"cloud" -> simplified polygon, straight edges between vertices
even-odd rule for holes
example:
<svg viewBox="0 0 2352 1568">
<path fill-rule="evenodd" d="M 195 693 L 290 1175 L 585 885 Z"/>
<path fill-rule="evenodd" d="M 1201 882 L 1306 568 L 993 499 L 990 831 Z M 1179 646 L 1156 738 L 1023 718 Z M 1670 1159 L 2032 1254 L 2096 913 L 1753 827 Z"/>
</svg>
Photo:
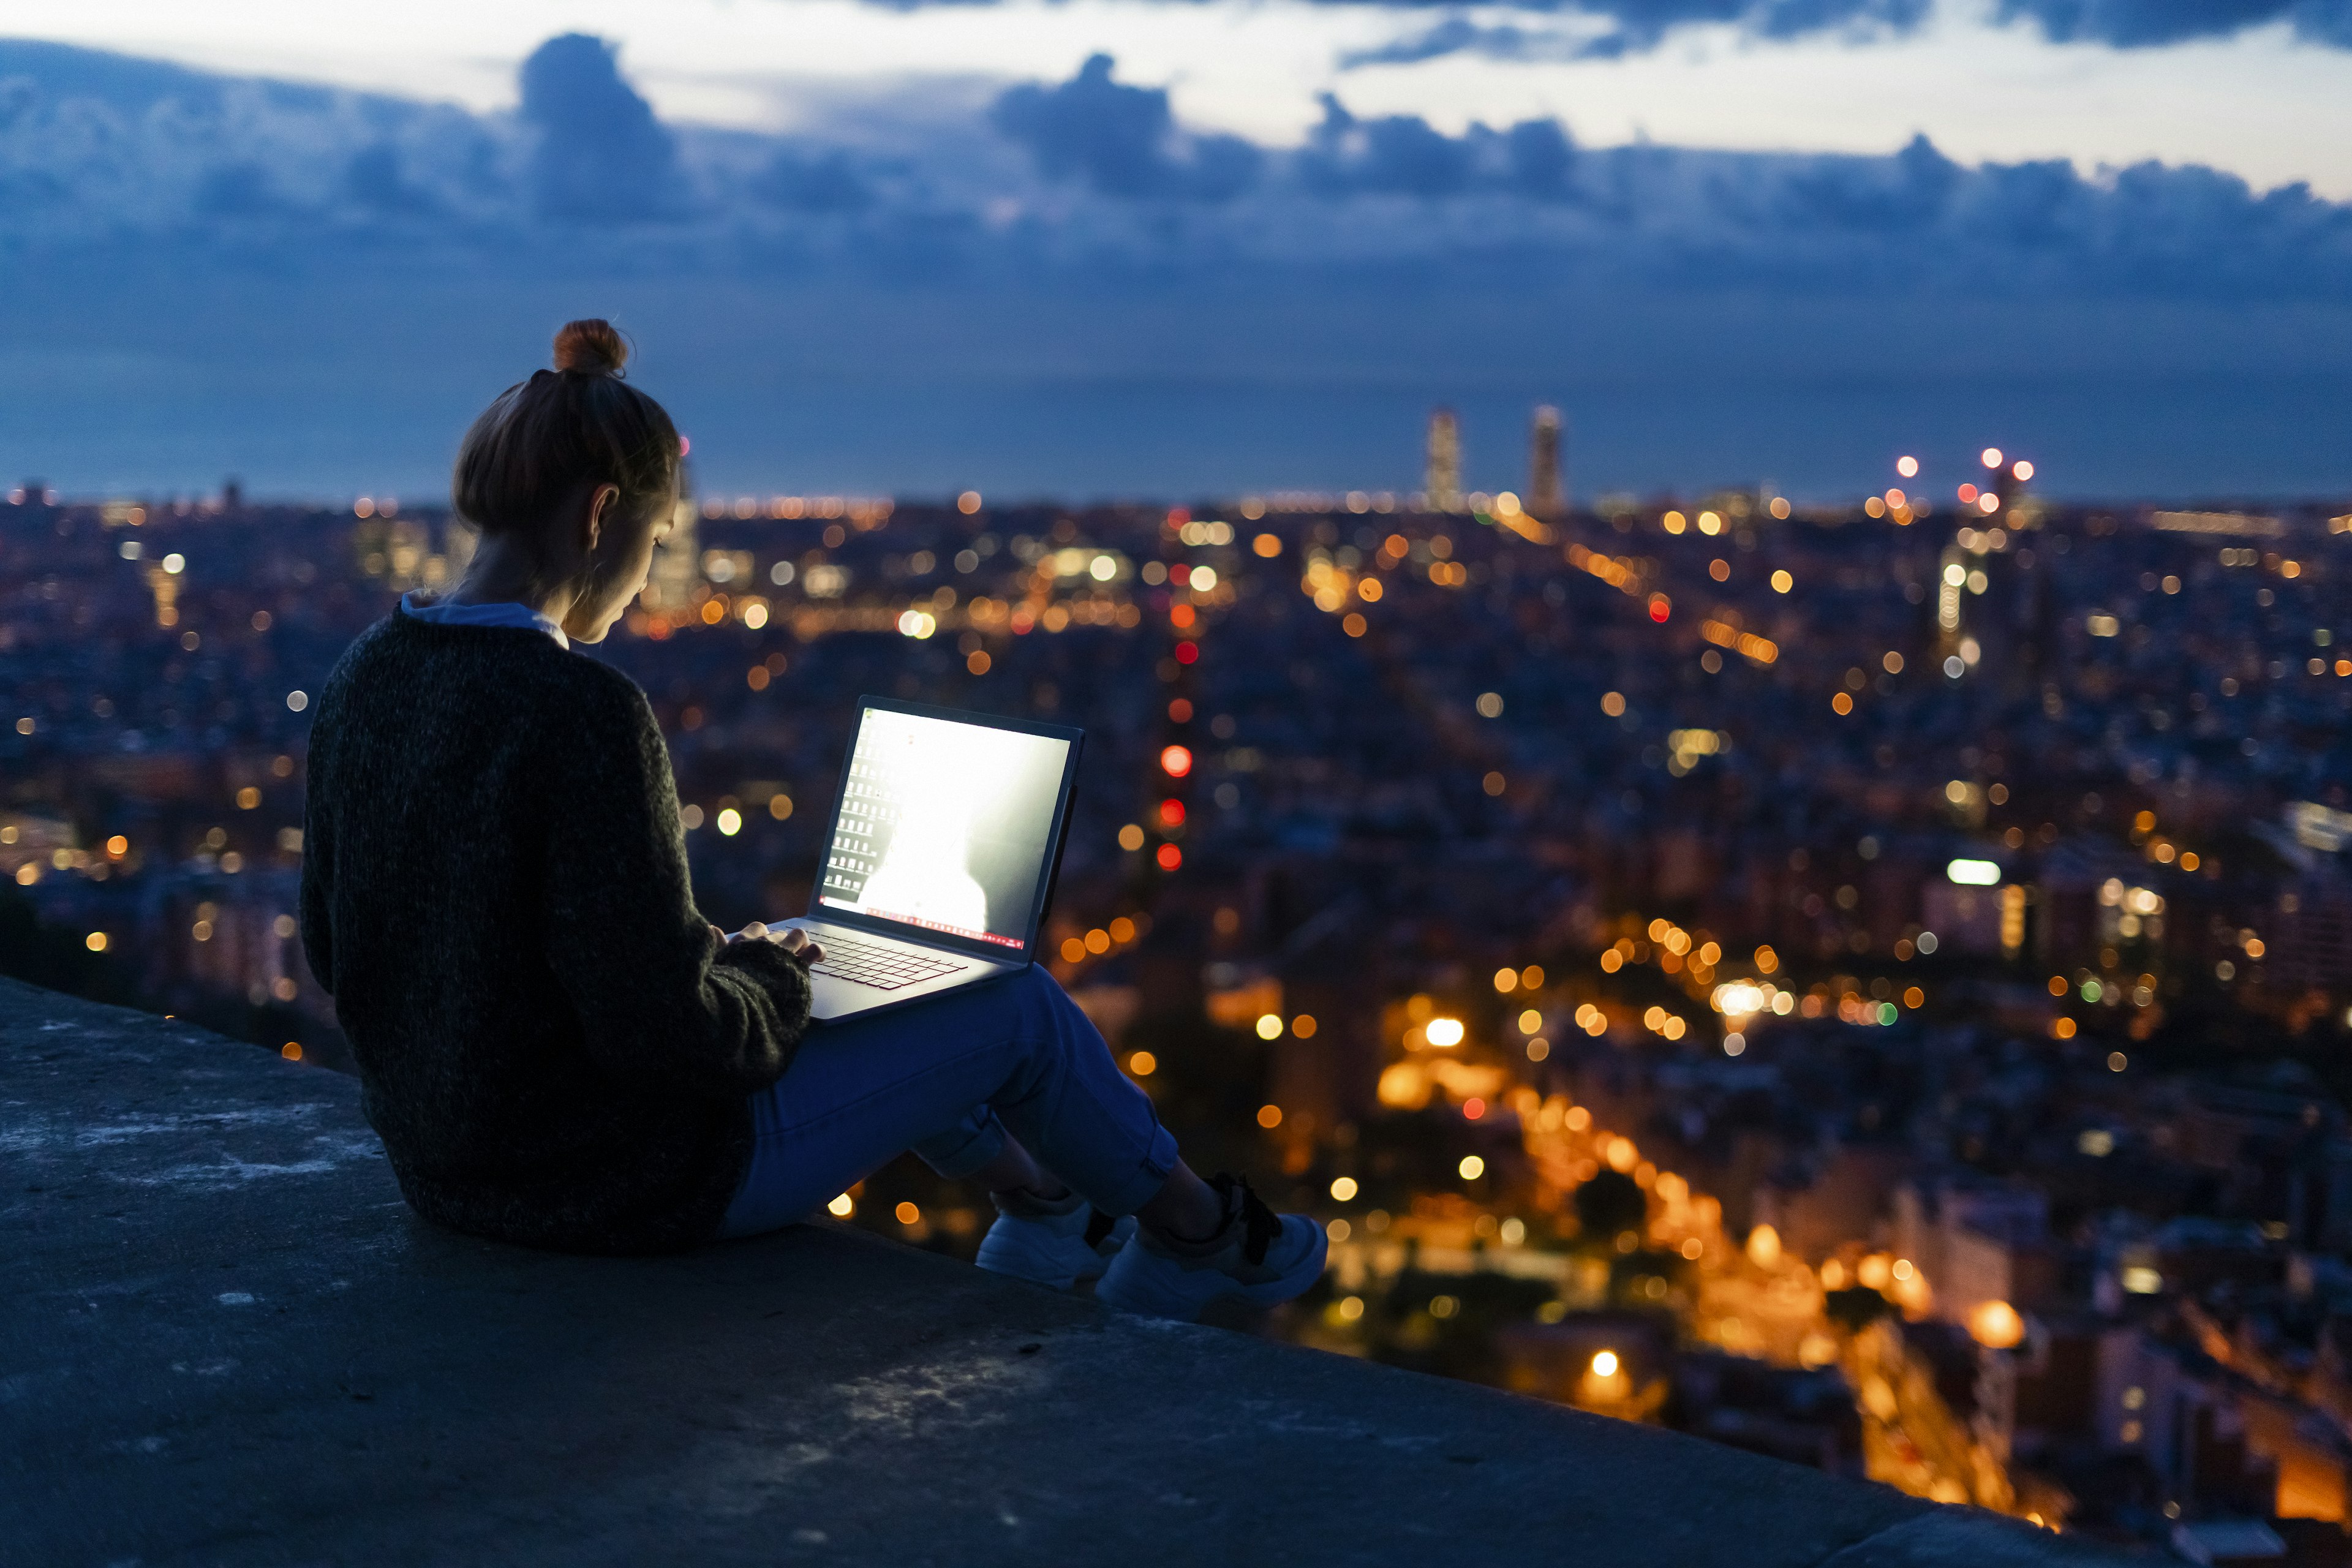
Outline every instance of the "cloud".
<svg viewBox="0 0 2352 1568">
<path fill-rule="evenodd" d="M 1342 68 L 1413 64 L 1463 52 L 1500 59 L 1609 58 L 1654 49 L 1679 27 L 1727 26 L 1751 37 L 1776 39 L 1839 34 L 1864 40 L 1914 32 L 1933 13 L 1937 0 L 1493 0 L 1496 7 L 1560 18 L 1570 26 L 1559 29 L 1477 25 L 1460 14 L 1464 0 L 1317 0 L 1317 4 L 1457 14 L 1386 45 L 1342 55 Z M 2000 23 L 2030 22 L 2053 40 L 2138 48 L 2222 37 L 2265 26 L 2286 26 L 2304 42 L 2352 48 L 2352 0 L 2000 0 L 1994 15 Z M 870 4 L 899 11 L 998 4 L 1001 0 L 869 0 Z"/>
<path fill-rule="evenodd" d="M 2352 287 L 2352 210 L 2294 186 L 2262 194 L 2215 170 L 2151 164 L 2086 174 L 2061 162 L 1962 165 L 1922 136 L 1884 156 L 1720 153 L 1658 146 L 1581 149 L 1555 120 L 1444 132 L 1416 115 L 1359 116 L 1336 94 L 1301 146 L 1265 146 L 1182 125 L 1164 89 L 1120 82 L 1110 57 L 1096 56 L 1064 80 L 1018 85 L 954 113 L 910 104 L 894 142 L 886 101 L 858 111 L 864 150 L 807 137 L 770 137 L 663 125 L 600 40 L 570 34 L 545 43 L 520 66 L 521 110 L 512 117 L 194 73 L 75 51 L 0 51 L 0 246 L 53 247 L 147 231 L 191 252 L 267 245 L 282 258 L 388 226 L 473 268 L 531 250 L 684 266 L 693 254 L 740 254 L 739 265 L 972 277 L 1041 269 L 1114 276 L 1342 265 L 1473 271 L 1498 248 L 1561 275 L 1684 287 L 1861 288 L 1878 291 L 2153 290 L 2181 298 L 2312 298 Z"/>
<path fill-rule="evenodd" d="M 1567 132 L 1556 120 L 1521 121 L 1506 132 L 1506 151 L 1510 184 L 1522 194 L 1540 197 L 1563 195 L 1567 191 L 1576 153 Z"/>
<path fill-rule="evenodd" d="M 1781 38 L 1833 31 L 1867 35 L 1875 32 L 1907 32 L 1916 27 L 1931 11 L 1934 0 L 1588 0 L 1574 8 L 1610 18 L 1629 47 L 1652 47 L 1676 27 L 1703 24 L 1730 25 L 1759 37 Z M 1535 0 L 1533 8 L 1549 8 L 1543 0 Z"/>
<path fill-rule="evenodd" d="M 1420 116 L 1394 115 L 1360 120 L 1333 94 L 1321 99 L 1325 116 L 1311 132 L 1306 146 L 1288 158 L 1288 173 L 1308 190 L 1328 198 L 1381 195 L 1433 200 L 1480 193 L 1505 193 L 1546 202 L 1571 197 L 1576 149 L 1565 128 L 1553 120 L 1522 121 L 1499 132 L 1475 121 L 1458 137 L 1448 137 Z"/>
<path fill-rule="evenodd" d="M 1239 138 L 1223 135 L 1188 135 L 1178 132 L 1166 91 L 1113 82 L 1114 60 L 1101 53 L 1087 59 L 1074 79 L 1055 86 L 1025 85 L 1008 89 L 995 101 L 991 117 L 997 129 L 1029 149 L 1042 172 L 1053 179 L 1081 179 L 1100 195 L 1128 198 L 1169 198 L 1213 202 L 1228 201 L 1255 183 L 1263 161 L 1258 149 Z"/>
<path fill-rule="evenodd" d="M 177 231 L 176 242 L 230 242 L 247 230 L 436 219 L 446 224 L 479 223 L 510 209 L 522 141 L 511 121 L 480 119 L 451 107 L 251 79 L 214 76 L 167 65 L 56 46 L 0 40 L 0 237 L 64 244 L 135 231 Z"/>
<path fill-rule="evenodd" d="M 440 207 L 430 193 L 409 182 L 404 174 L 400 149 L 389 143 L 377 143 L 354 153 L 346 166 L 343 189 L 352 202 L 363 209 L 387 216 L 421 216 L 434 214 Z"/>
<path fill-rule="evenodd" d="M 815 214 L 841 214 L 861 212 L 873 205 L 878 194 L 845 152 L 836 149 L 811 153 L 789 148 L 779 151 L 751 186 L 753 193 L 780 207 L 797 212 Z"/>
<path fill-rule="evenodd" d="M 1708 25 L 1730 26 L 1755 37 L 1783 38 L 1822 33 L 1842 33 L 1863 37 L 1906 33 L 1917 27 L 1932 11 L 1936 0 L 1496 0 L 1503 8 L 1583 22 L 1567 43 L 1545 31 L 1526 32 L 1508 26 L 1477 26 L 1458 15 L 1404 41 L 1347 58 L 1357 64 L 1412 63 L 1465 50 L 1493 54 L 1497 58 L 1550 58 L 1556 53 L 1612 55 L 1654 47 L 1676 28 Z M 1460 10 L 1464 0 L 1316 0 L 1316 4 L 1389 8 L 1408 11 Z M 868 0 L 884 8 L 908 12 L 936 5 L 961 7 L 996 4 L 1001 0 Z M 2008 3 L 2064 5 L 2068 0 L 2004 0 Z M 2334 5 L 2345 0 L 2299 0 L 2305 5 Z"/>
<path fill-rule="evenodd" d="M 1459 194 L 1469 186 L 1476 168 L 1479 134 L 1449 139 L 1419 116 L 1396 115 L 1361 121 L 1349 112 L 1335 95 L 1322 95 L 1324 117 L 1297 162 L 1307 185 L 1328 195 L 1370 193 L 1435 197 Z"/>
<path fill-rule="evenodd" d="M 2165 46 L 2198 39 L 2225 37 L 2255 27 L 2284 24 L 2306 42 L 2352 48 L 2352 0 L 2001 0 L 1997 16 L 2003 22 L 2029 19 L 2055 42 L 2092 42 L 2126 48 Z"/>
<path fill-rule="evenodd" d="M 1582 4 L 1560 4 L 1554 0 L 1503 0 L 1520 11 L 1550 14 L 1545 25 L 1480 24 L 1461 14 L 1381 45 L 1343 52 L 1337 61 L 1343 71 L 1375 66 L 1407 66 L 1456 55 L 1517 62 L 1617 58 L 1654 48 L 1676 27 L 1704 25 L 1731 26 L 1752 37 L 1780 39 L 1829 32 L 1866 38 L 1913 32 L 1932 10 L 1934 0 L 1587 0 Z M 1322 0 L 1326 4 L 1372 4 L 1415 9 L 1453 0 Z"/>
<path fill-rule="evenodd" d="M 1611 37 L 1581 38 L 1514 25 L 1483 26 L 1455 16 L 1425 29 L 1379 46 L 1341 52 L 1337 62 L 1343 71 L 1369 67 L 1413 65 L 1458 54 L 1501 60 L 1571 59 L 1612 52 Z"/>
<path fill-rule="evenodd" d="M 297 209 L 278 189 L 270 170 L 257 162 L 242 162 L 207 171 L 199 182 L 194 195 L 194 210 L 202 217 L 230 220 L 285 216 Z"/>
<path fill-rule="evenodd" d="M 590 35 L 566 34 L 547 40 L 524 61 L 520 70 L 521 118 L 540 133 L 531 165 L 532 191 L 539 212 L 554 219 L 583 223 L 634 223 L 650 221 L 678 205 L 681 195 L 675 142 L 645 100 L 621 78 L 613 47 Z"/>
<path fill-rule="evenodd" d="M 1005 451 L 1032 453 L 1031 483 L 1111 485 L 1129 460 L 1140 485 L 1251 450 L 1274 463 L 1281 434 L 1351 428 L 1370 399 L 1473 398 L 1588 374 L 1624 388 L 1699 363 L 1773 386 L 1703 420 L 1660 404 L 1651 423 L 1707 439 L 1767 420 L 1793 448 L 1861 427 L 1948 374 L 1985 378 L 1972 409 L 2070 374 L 2086 389 L 2040 404 L 2058 422 L 2134 390 L 2172 445 L 2114 446 L 2153 461 L 2220 449 L 2182 410 L 2213 365 L 2275 388 L 2263 422 L 2214 401 L 2242 461 L 2352 405 L 2338 369 L 2352 345 L 2352 206 L 2193 166 L 1961 163 L 1922 136 L 1878 156 L 1580 145 L 1556 120 L 1443 130 L 1416 116 L 1359 114 L 1335 95 L 1300 145 L 1257 144 L 1185 125 L 1161 89 L 1122 83 L 1107 58 L 1062 79 L 950 100 L 929 88 L 840 110 L 813 134 L 779 137 L 660 122 L 595 39 L 534 55 L 520 113 L 499 114 L 166 69 L 68 50 L 36 59 L 0 45 L 0 423 L 10 450 L 59 476 L 76 471 L 42 453 L 122 431 L 98 473 L 144 473 L 150 452 L 227 448 L 265 427 L 312 468 L 376 441 L 382 376 L 346 395 L 344 365 L 398 351 L 447 407 L 400 384 L 436 463 L 479 399 L 541 354 L 548 323 L 587 312 L 625 316 L 680 384 L 709 390 L 693 416 L 698 453 L 806 439 L 792 472 L 819 471 L 854 446 L 893 484 L 925 462 L 985 478 Z M 964 412 L 922 404 L 961 433 L 915 455 L 853 427 L 852 405 L 885 421 L 909 387 L 976 387 Z M 780 387 L 862 376 L 875 388 L 838 408 Z M 103 370 L 199 339 L 168 374 Z M 1801 389 L 1863 377 L 1851 405 L 1803 404 Z M 242 386 L 216 416 L 172 387 Z M 1172 365 L 1234 367 L 1211 395 Z M 1162 427 L 1127 416 L 1159 405 L 1192 410 Z"/>
<path fill-rule="evenodd" d="M 1825 226 L 1843 231 L 1886 234 L 1910 230 L 1936 222 L 1944 215 L 1962 178 L 1963 171 L 1920 134 L 1890 159 L 1868 158 L 1825 159 L 1787 173 L 1781 184 L 1792 227 Z"/>
<path fill-rule="evenodd" d="M 1340 69 L 1350 70 L 1369 66 L 1411 65 L 1461 53 L 1487 54 L 1482 44 L 1499 39 L 1505 52 L 1516 58 L 1525 32 L 1517 26 L 1483 27 L 1463 16 L 1455 16 L 1429 27 L 1378 46 L 1342 51 L 1337 58 Z"/>
</svg>

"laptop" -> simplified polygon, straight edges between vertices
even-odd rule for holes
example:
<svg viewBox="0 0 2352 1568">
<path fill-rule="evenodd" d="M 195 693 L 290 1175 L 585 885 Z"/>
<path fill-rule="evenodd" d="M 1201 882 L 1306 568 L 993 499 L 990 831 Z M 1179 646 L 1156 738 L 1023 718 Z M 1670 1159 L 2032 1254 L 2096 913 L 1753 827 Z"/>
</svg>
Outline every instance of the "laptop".
<svg viewBox="0 0 2352 1568">
<path fill-rule="evenodd" d="M 901 1005 L 1019 971 L 1033 963 L 1064 842 L 1083 731 L 867 697 L 860 699 L 855 732 L 825 837 L 825 853 L 807 916 L 778 923 L 805 931 L 821 944 L 824 957 L 811 969 L 813 1018 L 831 1023 Z"/>
</svg>

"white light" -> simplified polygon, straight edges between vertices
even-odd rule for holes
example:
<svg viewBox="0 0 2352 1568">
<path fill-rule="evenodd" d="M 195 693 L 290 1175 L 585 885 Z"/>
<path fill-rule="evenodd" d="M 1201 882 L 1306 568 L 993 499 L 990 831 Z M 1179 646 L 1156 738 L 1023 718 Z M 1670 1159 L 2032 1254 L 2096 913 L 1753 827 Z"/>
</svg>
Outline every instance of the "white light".
<svg viewBox="0 0 2352 1568">
<path fill-rule="evenodd" d="M 1206 566 L 1196 566 L 1192 569 L 1189 578 L 1189 585 L 1194 592 L 1204 593 L 1213 589 L 1217 582 L 1217 574 L 1213 569 Z M 1108 580 L 1109 574 L 1100 569 L 1103 563 L 1098 563 L 1096 576 Z"/>
<path fill-rule="evenodd" d="M 716 826 L 722 836 L 733 837 L 740 831 L 743 820 L 740 812 L 733 807 L 720 809 L 716 819 Z"/>
<path fill-rule="evenodd" d="M 1723 1049 L 1727 1057 L 1738 1057 L 1744 1052 L 1747 1043 L 1743 1034 L 1734 1031 L 1727 1034 L 1723 1041 Z"/>
<path fill-rule="evenodd" d="M 1935 932 L 1928 931 L 1924 931 L 1919 933 L 1915 944 L 1916 952 L 1923 955 L 1932 955 L 1939 947 L 1939 940 Z"/>
<path fill-rule="evenodd" d="M 1097 581 L 1108 582 L 1117 573 L 1117 563 L 1110 555 L 1097 555 L 1089 567 L 1090 575 Z M 1213 574 L 1210 574 L 1213 584 Z"/>
<path fill-rule="evenodd" d="M 289 693 L 286 701 L 289 710 L 295 712 L 304 711 L 310 701 L 307 692 L 298 689 Z"/>
<path fill-rule="evenodd" d="M 1964 675 L 1967 667 L 1965 661 L 1958 655 L 1948 656 L 1943 664 L 1943 669 L 1948 677 L 1956 679 Z"/>
<path fill-rule="evenodd" d="M 2001 465 L 2004 456 L 1998 447 L 1987 447 L 1980 455 L 1980 459 L 1984 467 L 1990 469 L 1998 469 Z"/>
<path fill-rule="evenodd" d="M 1486 1164 L 1481 1156 L 1473 1154 L 1464 1156 L 1457 1168 L 1462 1179 L 1474 1181 L 1484 1173 Z"/>
<path fill-rule="evenodd" d="M 1956 884 L 1969 886 L 1996 886 L 2001 878 L 1999 864 L 1988 860 L 1970 858 L 1955 858 L 1948 863 L 1947 869 L 1949 880 Z"/>
<path fill-rule="evenodd" d="M 2135 1294 L 2152 1295 L 2161 1292 L 2163 1283 L 2161 1275 L 2156 1268 L 2145 1266 L 2130 1266 L 2122 1270 L 2120 1282 L 2125 1291 Z"/>
<path fill-rule="evenodd" d="M 184 556 L 176 552 L 166 555 L 162 563 L 163 571 L 168 574 L 179 574 L 184 571 L 185 563 Z"/>
<path fill-rule="evenodd" d="M 1448 1047 L 1459 1045 L 1465 1037 L 1465 1026 L 1461 1020 L 1447 1017 L 1437 1017 L 1431 1020 L 1425 1027 L 1425 1037 L 1432 1046 Z"/>
<path fill-rule="evenodd" d="M 1603 1350 L 1594 1354 L 1591 1365 L 1592 1373 L 1596 1378 L 1605 1379 L 1614 1376 L 1619 1370 L 1620 1363 L 1619 1357 L 1612 1351 Z"/>
<path fill-rule="evenodd" d="M 930 613 L 916 609 L 909 609 L 901 614 L 897 622 L 897 629 L 904 636 L 919 640 L 928 638 L 933 635 L 937 627 L 936 619 Z"/>
<path fill-rule="evenodd" d="M 1755 1015 L 1768 1006 L 1768 999 L 1760 986 L 1749 981 L 1733 981 L 1717 986 L 1711 1000 L 1715 1009 L 1727 1017 L 1744 1017 Z"/>
</svg>

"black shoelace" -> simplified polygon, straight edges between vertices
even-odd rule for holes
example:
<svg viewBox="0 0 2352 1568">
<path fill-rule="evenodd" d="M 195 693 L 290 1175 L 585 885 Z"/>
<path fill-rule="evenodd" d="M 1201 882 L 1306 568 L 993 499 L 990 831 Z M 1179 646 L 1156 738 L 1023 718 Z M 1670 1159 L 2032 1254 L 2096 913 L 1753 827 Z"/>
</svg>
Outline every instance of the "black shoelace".
<svg viewBox="0 0 2352 1568">
<path fill-rule="evenodd" d="M 1256 1195 L 1246 1178 L 1221 1174 L 1212 1179 L 1210 1185 L 1224 1199 L 1229 1214 L 1234 1208 L 1238 1192 L 1239 1218 L 1244 1228 L 1244 1257 L 1251 1266 L 1262 1265 L 1271 1243 L 1282 1234 L 1281 1219 Z"/>
</svg>

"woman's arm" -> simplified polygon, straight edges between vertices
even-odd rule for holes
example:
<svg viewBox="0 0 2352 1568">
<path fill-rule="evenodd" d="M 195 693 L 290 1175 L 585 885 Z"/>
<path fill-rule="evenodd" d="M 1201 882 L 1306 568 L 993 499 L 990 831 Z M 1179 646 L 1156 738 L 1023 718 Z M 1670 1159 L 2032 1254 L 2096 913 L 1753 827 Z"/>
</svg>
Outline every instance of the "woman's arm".
<svg viewBox="0 0 2352 1568">
<path fill-rule="evenodd" d="M 589 731 L 571 736 L 553 771 L 562 783 L 547 799 L 548 962 L 580 1016 L 589 1054 L 615 1077 L 698 1086 L 715 1094 L 751 1092 L 780 1078 L 808 1020 L 809 985 L 803 963 L 763 940 L 726 945 L 693 904 L 671 761 L 644 695 L 616 679 L 608 689 L 608 711 Z"/>
</svg>

